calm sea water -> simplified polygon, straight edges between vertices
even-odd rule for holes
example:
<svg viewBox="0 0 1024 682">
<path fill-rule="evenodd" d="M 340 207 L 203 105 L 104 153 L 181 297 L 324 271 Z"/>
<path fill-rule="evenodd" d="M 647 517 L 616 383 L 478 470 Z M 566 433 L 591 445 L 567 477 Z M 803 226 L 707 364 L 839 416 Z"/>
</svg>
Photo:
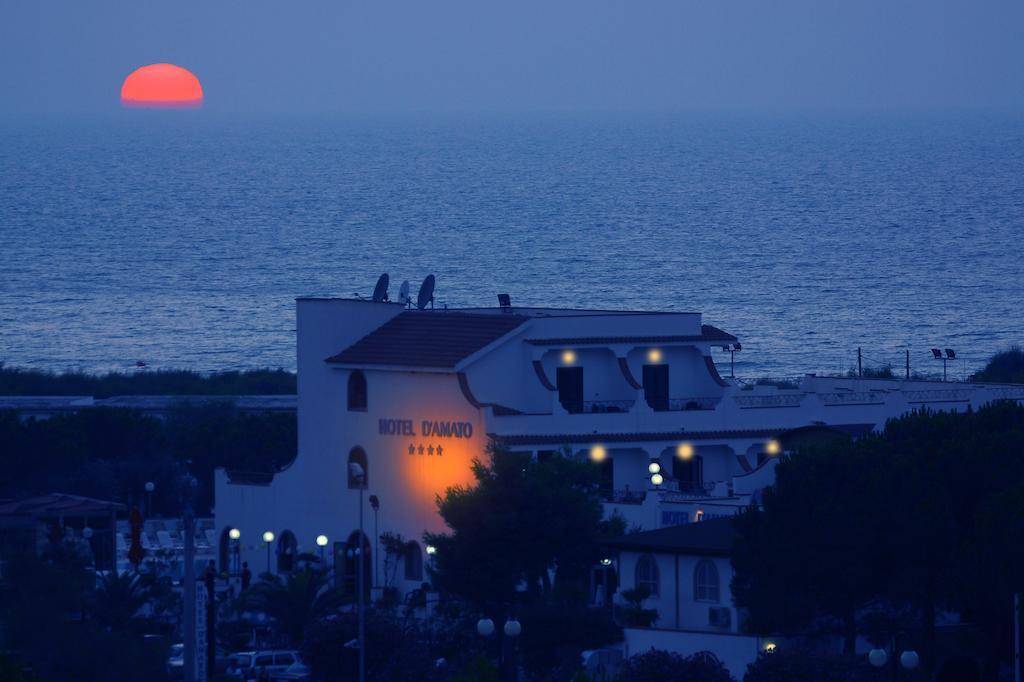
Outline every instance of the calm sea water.
<svg viewBox="0 0 1024 682">
<path fill-rule="evenodd" d="M 953 347 L 964 359 L 955 374 L 976 368 L 990 353 L 1024 339 L 1024 117 L 574 117 L 232 117 L 205 112 L 127 111 L 103 118 L 8 120 L 0 122 L 0 360 L 12 365 L 57 369 L 122 370 L 143 359 L 151 366 L 217 370 L 270 366 L 294 367 L 294 300 L 295 296 L 369 294 L 377 276 L 387 270 L 395 283 L 437 273 L 437 300 L 451 306 L 493 304 L 497 292 L 510 292 L 516 304 L 695 311 L 743 340 L 736 372 L 749 376 L 847 370 L 862 345 L 868 366 L 891 362 L 901 367 L 907 346 L 916 370 L 935 370 L 928 347 Z"/>
</svg>

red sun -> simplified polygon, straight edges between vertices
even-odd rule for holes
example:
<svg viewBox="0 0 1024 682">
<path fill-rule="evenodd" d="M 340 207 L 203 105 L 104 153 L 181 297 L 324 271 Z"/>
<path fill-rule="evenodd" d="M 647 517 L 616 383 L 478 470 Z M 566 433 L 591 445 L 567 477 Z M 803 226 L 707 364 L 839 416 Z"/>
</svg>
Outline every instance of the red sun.
<svg viewBox="0 0 1024 682">
<path fill-rule="evenodd" d="M 121 91 L 121 103 L 127 107 L 168 108 L 197 108 L 203 103 L 203 92 L 198 78 L 188 70 L 172 64 L 159 63 L 141 67 L 133 72 L 125 79 Z"/>
</svg>

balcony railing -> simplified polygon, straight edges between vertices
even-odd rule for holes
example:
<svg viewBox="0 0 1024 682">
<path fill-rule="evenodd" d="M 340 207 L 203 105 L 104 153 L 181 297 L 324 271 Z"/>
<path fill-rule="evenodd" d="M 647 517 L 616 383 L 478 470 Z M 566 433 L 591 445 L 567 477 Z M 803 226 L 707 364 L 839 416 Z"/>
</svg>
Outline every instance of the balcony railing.
<svg viewBox="0 0 1024 682">
<path fill-rule="evenodd" d="M 635 400 L 601 400 L 597 401 L 585 401 L 572 406 L 580 408 L 575 410 L 571 409 L 567 406 L 567 410 L 571 412 L 596 413 L 622 413 L 629 412 L 635 403 Z"/>
<path fill-rule="evenodd" d="M 610 491 L 610 494 L 606 494 L 606 501 L 613 503 L 626 504 L 634 504 L 639 505 L 644 501 L 646 493 L 641 490 L 634 490 L 626 488 L 627 489 L 617 489 Z"/>
<path fill-rule="evenodd" d="M 801 403 L 804 397 L 803 393 L 795 394 L 753 395 L 736 396 L 733 398 L 741 409 L 760 408 L 773 408 L 798 407 Z"/>
</svg>

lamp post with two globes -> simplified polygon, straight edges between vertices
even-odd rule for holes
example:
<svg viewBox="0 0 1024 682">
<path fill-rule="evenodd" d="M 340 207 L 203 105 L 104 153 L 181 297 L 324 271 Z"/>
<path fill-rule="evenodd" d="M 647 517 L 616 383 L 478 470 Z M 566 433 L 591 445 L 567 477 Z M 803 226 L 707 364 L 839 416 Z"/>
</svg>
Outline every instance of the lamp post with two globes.
<svg viewBox="0 0 1024 682">
<path fill-rule="evenodd" d="M 919 656 L 915 650 L 905 650 L 901 652 L 898 658 L 896 656 L 898 635 L 892 638 L 891 650 L 894 654 L 891 662 L 892 680 L 896 682 L 899 680 L 901 668 L 908 672 L 914 670 L 919 666 L 920 660 Z M 868 659 L 870 664 L 877 669 L 881 670 L 889 660 L 889 653 L 883 648 L 877 648 L 871 650 L 868 655 Z"/>
<path fill-rule="evenodd" d="M 516 640 L 522 632 L 522 627 L 519 621 L 513 616 L 509 616 L 498 636 L 498 659 L 497 659 L 500 679 L 515 680 L 516 676 L 515 666 L 511 656 L 505 656 L 506 640 L 511 642 L 511 646 L 514 648 Z M 486 639 L 495 633 L 496 629 L 494 621 L 490 618 L 484 617 L 477 621 L 477 631 L 480 636 Z"/>
</svg>

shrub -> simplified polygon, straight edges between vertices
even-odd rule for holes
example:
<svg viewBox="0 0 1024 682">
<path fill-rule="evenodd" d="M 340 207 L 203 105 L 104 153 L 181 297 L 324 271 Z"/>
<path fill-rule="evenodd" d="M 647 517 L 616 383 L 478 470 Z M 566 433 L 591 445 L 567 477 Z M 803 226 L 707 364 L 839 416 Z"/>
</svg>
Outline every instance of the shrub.
<svg viewBox="0 0 1024 682">
<path fill-rule="evenodd" d="M 646 652 L 632 656 L 624 664 L 617 678 L 617 682 L 734 682 L 732 677 L 721 662 L 709 655 L 697 654 L 685 657 L 675 653 L 652 649 Z"/>
<path fill-rule="evenodd" d="M 871 682 L 877 679 L 877 671 L 873 670 L 864 657 L 857 658 L 838 656 L 828 656 L 806 652 L 779 649 L 772 653 L 764 653 L 753 663 L 748 666 L 742 682 Z"/>
</svg>

